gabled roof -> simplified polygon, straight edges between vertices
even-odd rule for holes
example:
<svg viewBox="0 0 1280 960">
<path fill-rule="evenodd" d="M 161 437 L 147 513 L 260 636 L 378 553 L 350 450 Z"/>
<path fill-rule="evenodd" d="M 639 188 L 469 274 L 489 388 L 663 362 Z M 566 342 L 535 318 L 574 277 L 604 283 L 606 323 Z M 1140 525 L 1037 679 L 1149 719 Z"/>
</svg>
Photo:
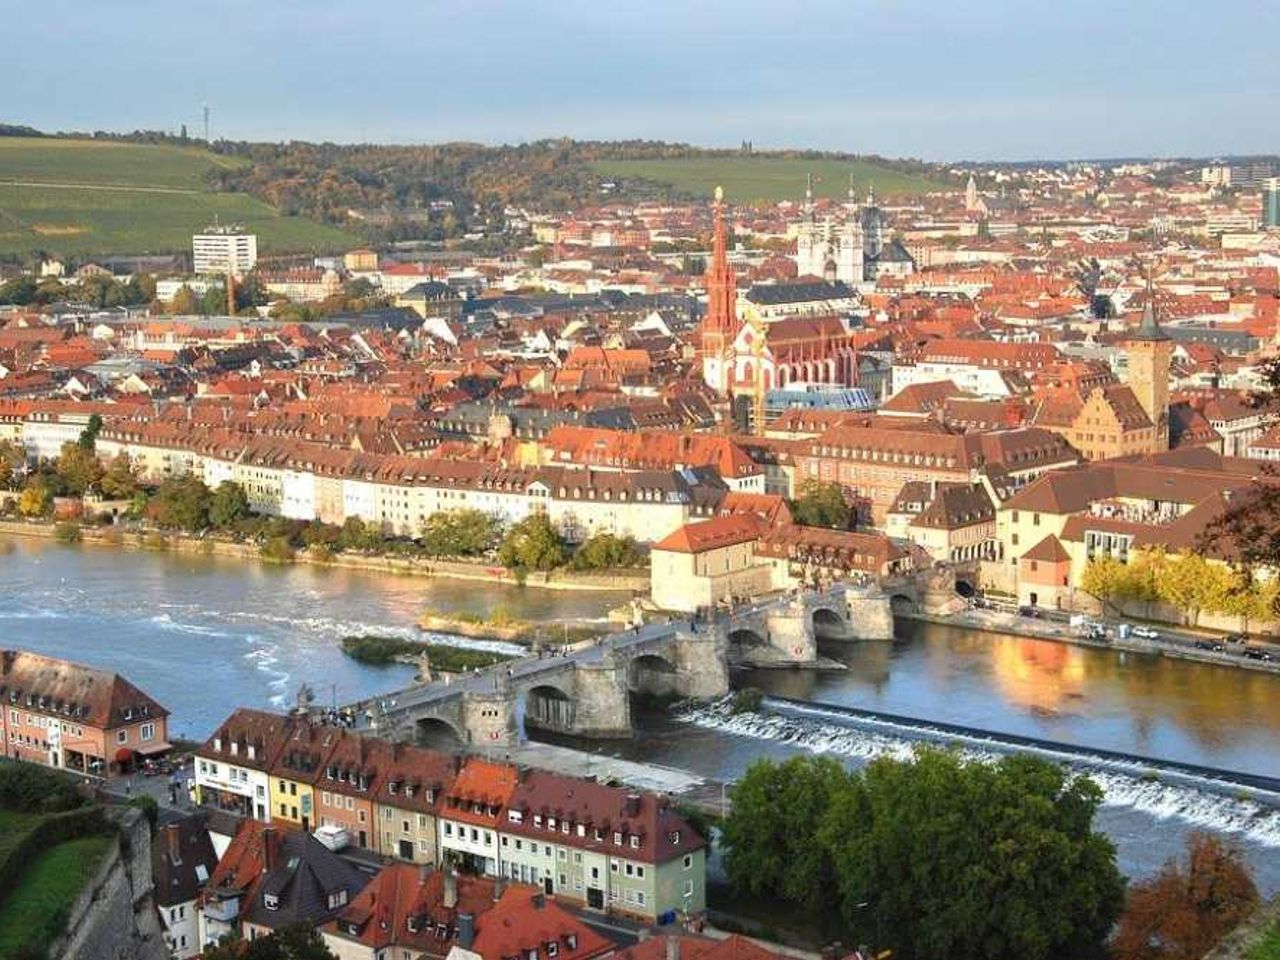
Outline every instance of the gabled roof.
<svg viewBox="0 0 1280 960">
<path fill-rule="evenodd" d="M 1070 562 L 1070 556 L 1056 536 L 1048 535 L 1023 555 L 1022 559 L 1050 563 Z"/>
<path fill-rule="evenodd" d="M 615 944 L 550 900 L 535 887 L 515 884 L 506 890 L 498 902 L 477 922 L 477 933 L 471 949 L 485 960 L 501 960 L 512 957 L 549 960 L 548 944 L 556 944 L 556 960 L 586 960 L 613 952 Z"/>
<path fill-rule="evenodd" d="M 756 540 L 760 536 L 761 523 L 751 514 L 734 514 L 698 522 L 685 524 L 655 544 L 652 550 L 685 553 L 699 553 Z"/>
<path fill-rule="evenodd" d="M 112 729 L 123 724 L 167 717 L 169 712 L 155 700 L 118 674 L 69 661 L 20 650 L 0 649 L 0 706 L 23 705 L 76 719 L 80 723 L 104 729 Z"/>
<path fill-rule="evenodd" d="M 157 829 L 152 841 L 152 871 L 156 903 L 163 907 L 194 901 L 203 885 L 211 879 L 218 861 L 204 818 L 196 815 L 163 824 Z"/>
<path fill-rule="evenodd" d="M 299 923 L 314 926 L 325 921 L 356 896 L 368 881 L 368 877 L 309 833 L 302 831 L 289 831 L 279 838 L 278 843 L 268 843 L 265 869 L 250 891 L 240 911 L 240 919 L 276 930 Z M 332 898 L 343 893 L 338 904 Z"/>
</svg>

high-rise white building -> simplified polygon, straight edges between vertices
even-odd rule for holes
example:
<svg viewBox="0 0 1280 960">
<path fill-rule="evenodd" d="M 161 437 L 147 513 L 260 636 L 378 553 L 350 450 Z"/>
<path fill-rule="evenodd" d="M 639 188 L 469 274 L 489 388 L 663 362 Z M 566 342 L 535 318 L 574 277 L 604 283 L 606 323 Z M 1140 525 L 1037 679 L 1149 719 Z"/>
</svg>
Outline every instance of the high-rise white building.
<svg viewBox="0 0 1280 960">
<path fill-rule="evenodd" d="M 195 273 L 224 273 L 231 270 L 237 274 L 242 274 L 252 269 L 257 261 L 257 240 L 256 235 L 243 232 L 240 228 L 215 226 L 193 236 L 193 268 Z"/>
</svg>

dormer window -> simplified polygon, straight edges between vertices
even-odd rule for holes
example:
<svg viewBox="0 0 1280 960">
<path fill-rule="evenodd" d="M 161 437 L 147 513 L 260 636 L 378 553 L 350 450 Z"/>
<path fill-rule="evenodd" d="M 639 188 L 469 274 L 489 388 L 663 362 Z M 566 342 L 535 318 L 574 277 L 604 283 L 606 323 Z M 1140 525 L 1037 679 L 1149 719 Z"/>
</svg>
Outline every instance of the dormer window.
<svg viewBox="0 0 1280 960">
<path fill-rule="evenodd" d="M 329 909 L 335 909 L 345 905 L 347 901 L 347 892 L 344 888 L 329 894 L 328 899 L 328 903 Z"/>
<path fill-rule="evenodd" d="M 637 849 L 640 847 L 640 837 L 637 835 L 632 835 L 630 838 L 630 847 Z"/>
<path fill-rule="evenodd" d="M 277 895 L 273 894 L 265 894 L 263 899 L 265 908 L 268 910 L 274 911 L 279 909 L 279 899 Z"/>
<path fill-rule="evenodd" d="M 567 947 L 571 951 L 576 949 L 578 945 L 578 940 L 577 933 L 567 933 L 564 939 Z"/>
<path fill-rule="evenodd" d="M 613 841 L 614 845 L 623 845 L 623 834 L 620 832 L 614 832 L 613 837 Z"/>
<path fill-rule="evenodd" d="M 549 817 L 547 821 L 547 827 L 551 830 L 555 830 L 557 826 L 557 821 L 555 817 Z"/>
<path fill-rule="evenodd" d="M 213 742 L 213 746 L 215 751 L 222 751 L 222 741 L 220 737 L 216 737 Z"/>
<path fill-rule="evenodd" d="M 677 831 L 672 831 L 669 835 L 669 840 L 672 845 L 679 845 L 680 841 L 680 831 L 676 830 Z"/>
</svg>

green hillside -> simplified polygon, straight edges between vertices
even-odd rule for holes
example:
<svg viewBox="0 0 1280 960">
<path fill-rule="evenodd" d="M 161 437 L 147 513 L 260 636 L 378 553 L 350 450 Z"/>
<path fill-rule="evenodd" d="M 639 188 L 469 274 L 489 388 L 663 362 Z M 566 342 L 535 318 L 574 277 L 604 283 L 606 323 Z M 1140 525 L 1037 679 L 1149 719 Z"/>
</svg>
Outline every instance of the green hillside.
<svg viewBox="0 0 1280 960">
<path fill-rule="evenodd" d="M 192 234 L 216 220 L 240 223 L 258 235 L 262 252 L 323 252 L 340 250 L 359 243 L 356 238 L 339 230 L 299 217 L 285 217 L 269 205 L 243 194 L 212 193 L 204 182 L 205 172 L 214 166 L 235 167 L 243 162 L 197 149 L 103 141 L 30 138 L 0 138 L 0 254 L 24 255 L 39 249 L 72 256 L 188 251 Z"/>
<path fill-rule="evenodd" d="M 929 192 L 956 189 L 953 185 L 900 171 L 868 161 L 846 161 L 827 159 L 744 157 L 702 157 L 642 160 L 616 160 L 596 161 L 593 166 L 599 173 L 623 179 L 639 178 L 669 185 L 681 193 L 709 197 L 717 185 L 722 185 L 729 200 L 748 203 L 803 199 L 807 174 L 813 174 L 815 195 L 819 197 L 844 197 L 852 174 L 859 196 L 865 195 L 869 184 L 873 184 L 877 195 L 917 195 Z"/>
</svg>

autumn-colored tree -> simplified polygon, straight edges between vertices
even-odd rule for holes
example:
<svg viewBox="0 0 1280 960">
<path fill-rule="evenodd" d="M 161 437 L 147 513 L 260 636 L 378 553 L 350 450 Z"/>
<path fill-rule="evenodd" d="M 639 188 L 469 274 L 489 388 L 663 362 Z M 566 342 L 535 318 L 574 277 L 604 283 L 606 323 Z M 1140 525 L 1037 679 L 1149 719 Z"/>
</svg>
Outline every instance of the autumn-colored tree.
<svg viewBox="0 0 1280 960">
<path fill-rule="evenodd" d="M 1259 899 L 1258 892 L 1239 848 L 1209 834 L 1197 832 L 1188 837 L 1186 861 L 1170 860 L 1155 876 L 1130 886 L 1123 914 L 1110 944 L 1113 960 L 1198 960 L 1252 911 Z"/>
<path fill-rule="evenodd" d="M 52 505 L 53 495 L 52 491 L 41 478 L 33 477 L 24 488 L 19 500 L 18 509 L 24 516 L 33 518 L 47 516 Z"/>
<path fill-rule="evenodd" d="M 183 284 L 174 295 L 170 303 L 169 310 L 173 315 L 192 315 L 198 313 L 200 302 L 195 292 L 189 287 Z"/>
<path fill-rule="evenodd" d="M 76 443 L 69 442 L 64 444 L 56 463 L 55 468 L 61 491 L 72 496 L 81 496 L 96 486 L 103 474 L 103 468 L 95 453 Z"/>
<path fill-rule="evenodd" d="M 1193 626 L 1197 624 L 1201 613 L 1206 610 L 1219 611 L 1224 608 L 1232 588 L 1233 578 L 1229 569 L 1221 564 L 1211 562 L 1200 554 L 1186 551 L 1168 559 L 1157 570 L 1155 585 L 1159 598 L 1183 612 Z"/>
</svg>

